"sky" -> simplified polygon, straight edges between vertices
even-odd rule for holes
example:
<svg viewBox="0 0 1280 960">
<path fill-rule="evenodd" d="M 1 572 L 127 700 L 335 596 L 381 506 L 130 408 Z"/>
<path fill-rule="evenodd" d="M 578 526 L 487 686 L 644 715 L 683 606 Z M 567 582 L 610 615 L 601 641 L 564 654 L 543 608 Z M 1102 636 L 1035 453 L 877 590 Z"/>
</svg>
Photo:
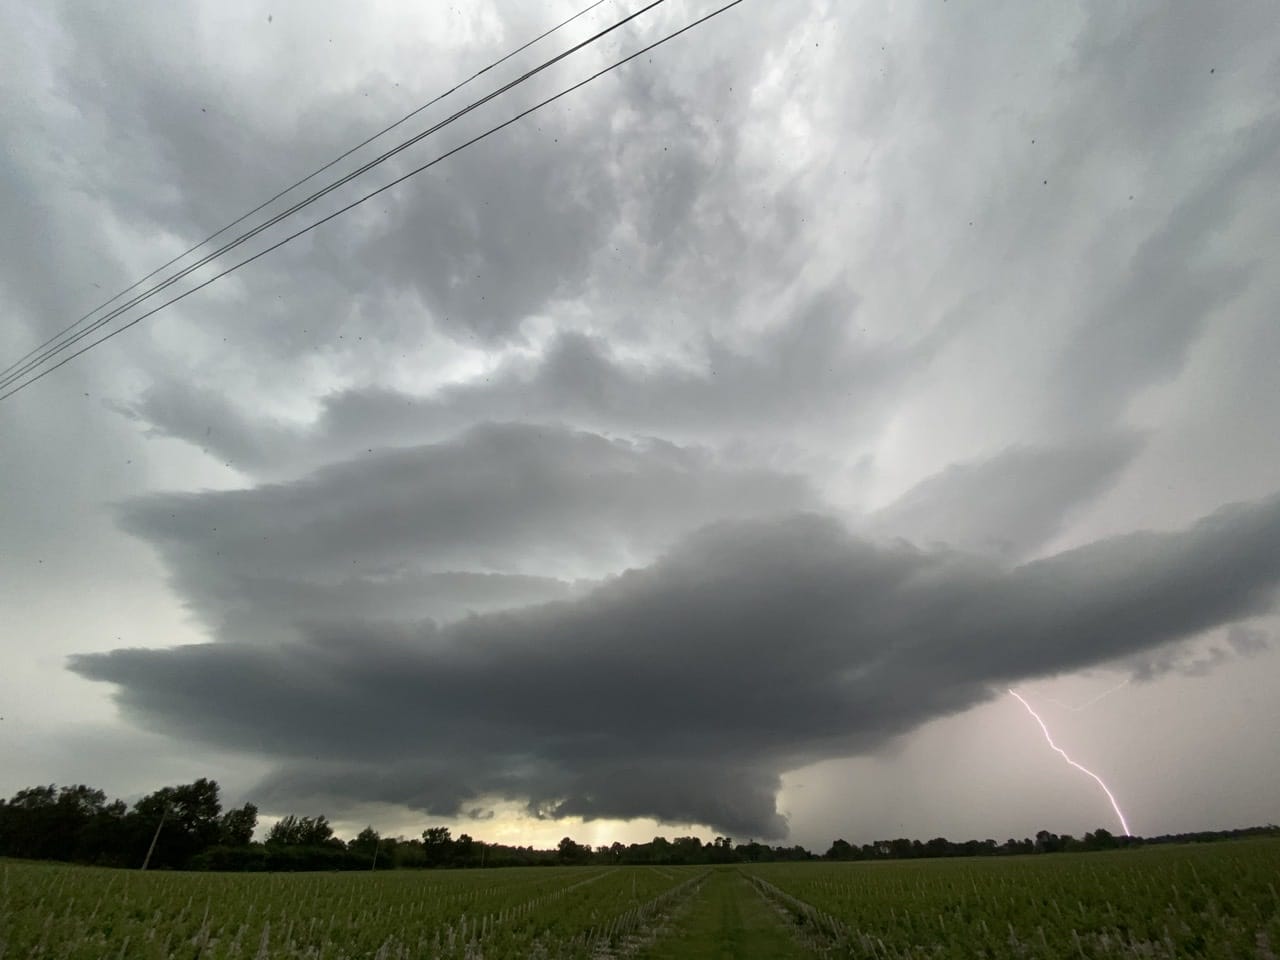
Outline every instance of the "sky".
<svg viewBox="0 0 1280 960">
<path fill-rule="evenodd" d="M 488 840 L 539 845 L 718 834 L 813 846 L 896 837 L 998 838 L 1119 827 L 1099 787 L 1053 752 L 1010 688 L 1039 710 L 1060 747 L 1106 780 L 1139 835 L 1280 821 L 1280 443 L 1280 322 L 1280 63 L 1271 4 L 772 3 L 746 0 L 126 330 L 0 404 L 0 787 L 87 781 L 125 798 L 205 775 L 271 817 L 324 813 L 348 834 L 367 824 L 409 837 L 436 823 Z M 85 2 L 0 0 L 0 361 L 6 364 L 262 201 L 583 8 L 586 3 Z M 398 154 L 228 255 L 239 261 L 720 6 L 668 0 Z M 607 0 L 336 165 L 307 186 L 324 185 L 640 8 Z M 168 289 L 164 299 L 210 277 L 225 256 Z"/>
</svg>

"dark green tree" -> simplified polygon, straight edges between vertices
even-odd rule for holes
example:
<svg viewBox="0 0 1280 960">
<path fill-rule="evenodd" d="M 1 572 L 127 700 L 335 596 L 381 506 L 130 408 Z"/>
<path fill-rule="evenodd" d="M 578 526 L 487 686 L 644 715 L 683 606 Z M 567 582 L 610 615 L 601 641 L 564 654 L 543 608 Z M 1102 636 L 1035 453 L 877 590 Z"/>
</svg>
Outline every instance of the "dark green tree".
<svg viewBox="0 0 1280 960">
<path fill-rule="evenodd" d="M 453 862 L 459 866 L 471 866 L 473 860 L 478 861 L 480 854 L 480 846 L 469 834 L 463 833 L 453 843 Z"/>
<path fill-rule="evenodd" d="M 842 861 L 855 859 L 856 853 L 856 849 L 847 841 L 843 839 L 838 839 L 833 842 L 831 846 L 824 856 L 826 859 Z"/>
<path fill-rule="evenodd" d="M 1104 828 L 1099 828 L 1091 833 L 1086 833 L 1083 839 L 1084 848 L 1092 850 L 1113 849 L 1120 845 L 1117 838 L 1109 831 Z"/>
<path fill-rule="evenodd" d="M 150 866 L 184 867 L 193 857 L 219 842 L 221 832 L 219 790 L 216 781 L 201 777 L 192 783 L 162 788 L 138 800 L 129 817 L 135 858 L 141 863 L 154 838 L 155 847 L 150 860 Z"/>
<path fill-rule="evenodd" d="M 375 855 L 382 840 L 380 834 L 370 825 L 363 830 L 352 840 L 348 844 L 348 849 L 371 858 Z"/>
<path fill-rule="evenodd" d="M 422 833 L 424 857 L 428 866 L 442 866 L 447 864 L 451 858 L 453 850 L 453 842 L 450 829 L 442 826 L 429 827 Z"/>
<path fill-rule="evenodd" d="M 276 823 L 268 833 L 266 843 L 270 845 L 316 847 L 327 845 L 333 840 L 333 830 L 327 818 L 322 815 L 314 817 L 298 817 L 294 815 L 288 815 Z"/>
<path fill-rule="evenodd" d="M 563 837 L 557 847 L 557 858 L 561 863 L 568 864 L 582 863 L 589 859 L 591 852 L 590 847 L 585 847 L 578 844 L 569 837 Z"/>
<path fill-rule="evenodd" d="M 253 803 L 245 803 L 242 807 L 226 811 L 221 818 L 219 826 L 219 844 L 226 846 L 245 846 L 251 843 L 257 824 L 258 809 Z"/>
</svg>

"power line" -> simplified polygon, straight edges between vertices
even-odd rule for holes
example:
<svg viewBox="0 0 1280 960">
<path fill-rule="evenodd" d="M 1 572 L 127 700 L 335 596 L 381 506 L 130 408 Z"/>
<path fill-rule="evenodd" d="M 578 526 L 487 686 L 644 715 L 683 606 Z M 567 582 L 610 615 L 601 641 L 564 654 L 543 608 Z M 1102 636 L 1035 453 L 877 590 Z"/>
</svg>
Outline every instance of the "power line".
<svg viewBox="0 0 1280 960">
<path fill-rule="evenodd" d="M 619 60 L 510 118 L 316 221 L 148 311 L 91 343 L 0 396 L 1 402 L 21 391 L 77 357 L 164 309 L 337 217 L 515 123 L 533 113 L 645 54 L 724 13 L 745 0 L 733 0 L 681 28 Z"/>
<path fill-rule="evenodd" d="M 162 270 L 168 269 L 179 261 L 235 227 L 266 207 L 272 204 L 286 193 L 290 193 L 305 183 L 346 160 L 350 156 L 404 123 L 456 92 L 495 68 L 499 67 L 510 59 L 565 27 L 572 22 L 588 14 L 598 6 L 608 2 L 605 0 L 595 0 L 595 2 L 552 27 L 513 50 L 506 55 L 472 74 L 460 83 L 455 83 L 442 93 L 433 97 L 417 108 L 404 115 L 393 123 L 367 138 L 319 168 L 313 170 L 300 180 L 296 180 L 274 196 L 269 198 L 249 211 L 190 247 L 146 275 L 130 284 L 114 296 L 94 307 L 74 323 L 64 327 L 39 346 L 33 348 L 4 369 L 0 371 L 0 387 L 13 381 L 8 372 L 25 363 L 33 356 L 42 351 L 52 343 L 71 332 L 103 308 L 108 307 L 126 294 L 141 286 Z M 50 356 L 59 351 L 70 344 L 65 344 L 50 352 Z M 43 361 L 36 361 L 37 366 Z"/>
<path fill-rule="evenodd" d="M 665 0 L 653 0 L 649 4 L 566 50 L 500 87 L 395 146 L 298 202 L 198 260 L 99 318 L 78 333 L 25 362 L 19 361 L 19 368 L 0 377 L 0 388 L 7 387 L 42 364 L 134 307 L 214 260 L 252 238 L 372 169 L 467 114 L 556 64 L 661 4 Z"/>
<path fill-rule="evenodd" d="M 25 363 L 19 370 L 0 378 L 0 388 L 4 388 L 49 359 L 113 320 L 120 315 L 225 253 L 237 247 L 331 192 L 476 109 L 659 5 L 666 0 L 653 0 L 648 4 L 607 28 L 571 47 L 416 135 L 401 143 L 255 227 L 161 282 L 114 309 L 56 347 L 45 351 L 41 356 Z"/>
<path fill-rule="evenodd" d="M 541 64 L 375 158 L 224 245 L 114 309 L 82 330 L 0 379 L 0 388 L 6 387 L 130 309 L 225 253 L 237 247 L 331 192 L 453 122 L 636 18 L 665 1 L 653 0 L 649 4 Z"/>
<path fill-rule="evenodd" d="M 594 73 L 569 87 L 535 104 L 497 125 L 425 163 L 342 207 L 265 248 L 202 282 L 157 306 L 82 348 L 28 380 L 5 393 L 0 393 L 0 402 L 13 396 L 78 357 L 137 324 L 196 292 L 270 253 L 338 217 L 411 178 L 431 168 L 452 156 L 506 128 L 577 90 L 632 61 L 703 24 L 740 4 L 745 0 L 732 0 L 722 6 L 648 45 Z"/>
</svg>

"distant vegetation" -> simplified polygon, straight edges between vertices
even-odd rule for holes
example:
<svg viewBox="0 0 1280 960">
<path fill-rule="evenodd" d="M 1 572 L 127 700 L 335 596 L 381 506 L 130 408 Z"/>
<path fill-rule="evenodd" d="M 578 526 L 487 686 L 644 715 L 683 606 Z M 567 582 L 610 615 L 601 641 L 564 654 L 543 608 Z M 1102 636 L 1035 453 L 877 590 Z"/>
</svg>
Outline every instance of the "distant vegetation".
<svg viewBox="0 0 1280 960">
<path fill-rule="evenodd" d="M 288 816 L 274 824 L 262 842 L 253 842 L 259 810 L 251 803 L 223 811 L 216 781 L 200 779 L 192 783 L 159 789 L 130 806 L 90 786 L 37 786 L 18 791 L 9 801 L 0 800 L 0 856 L 135 868 L 148 860 L 151 868 L 235 871 L 347 870 L 521 866 L 650 864 L 661 866 L 823 860 L 887 860 L 1076 852 L 1174 842 L 1200 842 L 1280 833 L 1276 826 L 1142 838 L 1118 837 L 1101 828 L 1078 838 L 1041 831 L 1035 838 L 955 842 L 940 838 L 924 841 L 904 839 L 883 840 L 857 846 L 838 838 L 821 857 L 801 846 L 771 846 L 757 842 L 737 843 L 725 836 L 706 844 L 698 837 L 656 838 L 646 843 L 589 847 L 567 837 L 551 850 L 488 843 L 463 834 L 455 838 L 445 826 L 428 826 L 419 838 L 382 837 L 370 826 L 348 842 L 336 837 L 326 816 Z"/>
</svg>

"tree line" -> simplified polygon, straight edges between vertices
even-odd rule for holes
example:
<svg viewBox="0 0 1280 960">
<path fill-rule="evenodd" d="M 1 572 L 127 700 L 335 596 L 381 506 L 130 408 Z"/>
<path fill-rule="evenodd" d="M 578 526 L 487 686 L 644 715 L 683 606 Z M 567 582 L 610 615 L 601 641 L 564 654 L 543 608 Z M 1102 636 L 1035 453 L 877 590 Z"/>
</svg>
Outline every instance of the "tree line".
<svg viewBox="0 0 1280 960">
<path fill-rule="evenodd" d="M 708 843 L 697 837 L 655 838 L 650 842 L 589 847 L 566 837 L 552 850 L 484 842 L 441 826 L 426 827 L 419 838 L 385 837 L 369 826 L 347 842 L 336 836 L 326 816 L 287 816 L 274 823 L 261 842 L 255 840 L 259 811 L 253 803 L 223 810 L 217 781 L 201 778 L 192 783 L 162 788 L 129 805 L 87 785 L 29 787 L 0 802 L 0 856 L 124 867 L 241 871 L 350 870 L 610 864 L 670 865 L 813 860 L 865 860 L 1029 854 L 1111 849 L 1154 843 L 1202 841 L 1261 835 L 1280 835 L 1277 826 L 1143 838 L 1116 836 L 1101 828 L 1080 838 L 1040 831 L 1034 839 L 966 841 L 893 839 L 858 846 L 838 838 L 821 857 L 801 846 L 771 846 L 754 841 L 736 843 L 723 835 Z"/>
<path fill-rule="evenodd" d="M 1258 836 L 1280 836 L 1280 827 L 1269 825 L 1259 827 L 1162 835 L 1150 837 L 1115 835 L 1103 828 L 1088 832 L 1080 839 L 1068 834 L 1059 835 L 1045 830 L 1039 831 L 1034 838 L 1010 839 L 1000 843 L 992 839 L 957 842 L 940 837 L 925 841 L 902 838 L 878 841 L 858 846 L 837 838 L 821 859 L 848 861 L 898 859 L 1021 855 L 1107 850 L 1156 844 L 1202 842 Z"/>
</svg>

